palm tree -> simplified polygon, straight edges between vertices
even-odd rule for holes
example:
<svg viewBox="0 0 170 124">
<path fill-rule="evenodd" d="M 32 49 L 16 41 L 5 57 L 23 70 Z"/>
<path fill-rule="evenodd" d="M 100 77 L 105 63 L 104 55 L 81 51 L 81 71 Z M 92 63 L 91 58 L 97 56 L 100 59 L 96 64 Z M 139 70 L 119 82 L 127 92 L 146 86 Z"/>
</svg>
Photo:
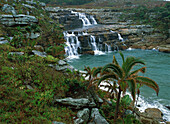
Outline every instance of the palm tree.
<svg viewBox="0 0 170 124">
<path fill-rule="evenodd" d="M 98 86 L 100 85 L 102 81 L 107 81 L 106 83 L 109 81 L 113 81 L 113 84 L 116 84 L 114 82 L 116 81 L 117 88 L 115 85 L 113 85 L 113 89 L 116 90 L 117 94 L 116 106 L 115 111 L 114 120 L 116 123 L 117 117 L 118 119 L 119 108 L 120 98 L 122 93 L 125 94 L 127 89 L 129 89 L 130 92 L 133 99 L 133 104 L 135 101 L 136 93 L 140 94 L 139 93 L 139 86 L 145 85 L 155 90 L 158 96 L 159 88 L 159 87 L 156 82 L 151 79 L 147 77 L 139 76 L 138 73 L 140 72 L 145 73 L 146 69 L 146 67 L 143 67 L 136 70 L 132 70 L 135 65 L 140 64 L 145 65 L 144 61 L 143 61 L 140 59 L 133 57 L 128 57 L 125 59 L 123 54 L 120 51 L 120 55 L 121 57 L 123 62 L 121 66 L 120 66 L 115 57 L 114 55 L 113 58 L 113 62 L 104 66 L 102 69 L 100 66 L 100 68 L 93 71 L 93 77 L 99 78 L 98 75 L 100 71 L 100 78 L 98 81 Z"/>
</svg>

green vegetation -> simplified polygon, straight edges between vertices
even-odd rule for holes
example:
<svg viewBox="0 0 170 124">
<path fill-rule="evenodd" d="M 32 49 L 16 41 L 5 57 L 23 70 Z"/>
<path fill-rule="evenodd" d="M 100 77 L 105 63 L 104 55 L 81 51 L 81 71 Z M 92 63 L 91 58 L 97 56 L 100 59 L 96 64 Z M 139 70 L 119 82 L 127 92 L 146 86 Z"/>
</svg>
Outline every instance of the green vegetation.
<svg viewBox="0 0 170 124">
<path fill-rule="evenodd" d="M 94 1 L 92 0 L 41 0 L 39 1 L 51 4 L 64 5 L 80 5 L 88 3 Z"/>
<path fill-rule="evenodd" d="M 129 16 L 128 14 L 122 15 L 122 18 L 127 19 L 131 19 L 141 24 L 149 24 L 153 26 L 153 27 L 157 29 L 168 37 L 166 38 L 169 38 L 169 31 L 170 23 L 169 25 L 170 17 L 170 2 L 167 2 L 165 3 L 154 5 L 152 2 L 151 5 L 153 4 L 153 6 L 151 7 L 145 4 L 144 5 L 140 5 L 137 7 L 132 8 L 128 10 L 125 9 L 125 12 L 128 13 L 134 13 L 133 15 Z"/>
<path fill-rule="evenodd" d="M 140 92 L 139 88 L 144 85 L 145 85 L 155 90 L 158 96 L 159 88 L 157 84 L 157 83 L 149 78 L 141 76 L 138 76 L 139 71 L 140 72 L 145 73 L 146 67 L 142 67 L 138 69 L 134 70 L 131 69 L 136 65 L 139 64 L 145 65 L 145 63 L 141 60 L 137 58 L 133 57 L 128 57 L 125 59 L 123 54 L 120 52 L 121 57 L 123 62 L 121 66 L 120 66 L 115 57 L 114 55 L 113 58 L 113 62 L 104 66 L 104 67 L 93 68 L 92 70 L 88 67 L 85 68 L 85 70 L 88 70 L 89 79 L 90 85 L 100 86 L 101 82 L 105 80 L 106 86 L 104 87 L 109 88 L 108 92 L 110 92 L 110 91 L 115 94 L 116 98 L 116 105 L 113 105 L 115 109 L 114 112 L 114 122 L 116 122 L 118 118 L 119 118 L 124 115 L 125 110 L 128 108 L 129 102 L 130 101 L 128 97 L 126 96 L 124 96 L 121 100 L 121 94 L 125 94 L 127 90 L 129 90 L 133 99 L 133 101 L 132 105 L 134 106 L 136 94 L 140 95 L 139 94 Z"/>
</svg>

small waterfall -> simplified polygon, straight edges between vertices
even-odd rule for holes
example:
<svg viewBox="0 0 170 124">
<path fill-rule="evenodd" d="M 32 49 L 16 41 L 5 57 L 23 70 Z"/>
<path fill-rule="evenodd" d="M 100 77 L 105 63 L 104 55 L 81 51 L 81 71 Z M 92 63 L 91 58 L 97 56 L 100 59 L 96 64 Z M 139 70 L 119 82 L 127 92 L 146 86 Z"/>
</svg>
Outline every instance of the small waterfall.
<svg viewBox="0 0 170 124">
<path fill-rule="evenodd" d="M 118 32 L 118 38 L 121 42 L 124 41 L 124 40 L 120 34 Z"/>
<path fill-rule="evenodd" d="M 110 52 L 111 52 L 111 46 L 106 43 L 105 44 L 105 51 Z"/>
<path fill-rule="evenodd" d="M 84 26 L 96 25 L 97 23 L 97 22 L 93 16 L 91 15 L 92 16 L 88 16 L 84 13 L 77 12 L 71 11 L 71 13 L 77 16 L 79 16 L 79 19 L 81 19 L 83 23 L 83 27 Z"/>
<path fill-rule="evenodd" d="M 63 33 L 66 40 L 66 45 L 68 46 L 65 47 L 65 51 L 69 58 L 78 58 L 79 56 L 78 57 L 79 53 L 78 55 L 78 49 L 81 49 L 80 44 L 80 40 L 79 42 L 78 38 L 74 33 L 73 31 L 72 34 L 67 33 L 69 32 L 65 32 Z"/>
<path fill-rule="evenodd" d="M 90 39 L 93 52 L 94 50 L 95 55 L 99 55 L 104 54 L 102 51 L 101 52 L 97 46 L 96 41 L 96 40 L 95 36 L 91 35 L 90 34 Z"/>
</svg>

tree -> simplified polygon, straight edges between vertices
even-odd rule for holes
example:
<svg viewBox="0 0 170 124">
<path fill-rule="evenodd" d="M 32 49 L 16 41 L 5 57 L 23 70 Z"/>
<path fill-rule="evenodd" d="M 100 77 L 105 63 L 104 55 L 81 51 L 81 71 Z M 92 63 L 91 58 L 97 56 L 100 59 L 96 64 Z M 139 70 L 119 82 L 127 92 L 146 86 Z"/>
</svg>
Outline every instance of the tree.
<svg viewBox="0 0 170 124">
<path fill-rule="evenodd" d="M 145 65 L 144 61 L 143 61 L 140 59 L 133 57 L 128 57 L 125 59 L 123 54 L 120 51 L 120 55 L 121 57 L 123 62 L 121 66 L 119 64 L 114 55 L 113 58 L 113 62 L 104 66 L 103 68 L 100 67 L 93 71 L 93 77 L 97 79 L 99 78 L 97 85 L 99 86 L 100 85 L 102 81 L 106 81 L 106 83 L 109 83 L 111 80 L 113 83 L 113 90 L 116 90 L 117 94 L 116 95 L 117 97 L 114 118 L 115 123 L 118 117 L 119 109 L 119 105 L 122 93 L 125 94 L 127 90 L 127 88 L 130 92 L 133 99 L 133 104 L 135 101 L 136 93 L 138 94 L 140 93 L 139 88 L 140 86 L 145 85 L 155 90 L 158 96 L 159 88 L 159 87 L 156 82 L 151 79 L 147 77 L 139 76 L 138 73 L 140 72 L 145 73 L 146 69 L 146 67 L 144 67 L 134 70 L 132 70 L 133 67 L 138 64 Z M 99 71 L 100 73 L 100 77 L 98 77 Z M 116 85 L 118 86 L 115 86 L 115 82 L 116 80 Z"/>
</svg>

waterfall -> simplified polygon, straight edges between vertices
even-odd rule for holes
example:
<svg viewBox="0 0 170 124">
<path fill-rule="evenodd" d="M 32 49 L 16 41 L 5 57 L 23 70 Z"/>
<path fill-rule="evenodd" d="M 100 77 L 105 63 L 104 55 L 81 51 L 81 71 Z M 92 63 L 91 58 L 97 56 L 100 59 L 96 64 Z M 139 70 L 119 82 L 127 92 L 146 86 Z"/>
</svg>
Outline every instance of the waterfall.
<svg viewBox="0 0 170 124">
<path fill-rule="evenodd" d="M 105 44 L 105 51 L 110 52 L 111 52 L 111 46 L 106 43 Z"/>
<path fill-rule="evenodd" d="M 124 40 L 120 34 L 118 32 L 118 38 L 120 41 L 124 41 Z"/>
<path fill-rule="evenodd" d="M 97 22 L 93 16 L 92 15 L 88 16 L 84 13 L 77 12 L 71 11 L 71 13 L 77 16 L 79 16 L 79 19 L 83 22 L 83 26 L 87 26 L 96 25 L 97 23 Z"/>
<path fill-rule="evenodd" d="M 95 55 L 101 55 L 105 53 L 101 51 L 100 51 L 98 47 L 97 48 L 96 40 L 95 36 L 91 35 L 90 34 L 90 38 L 92 49 L 93 50 Z"/>
<path fill-rule="evenodd" d="M 80 40 L 79 42 L 78 38 L 74 33 L 73 31 L 72 34 L 70 34 L 67 32 L 62 33 L 64 34 L 64 38 L 66 39 L 66 44 L 65 51 L 69 58 L 78 58 L 79 57 L 78 53 L 78 49 L 81 49 L 80 44 Z"/>
</svg>

